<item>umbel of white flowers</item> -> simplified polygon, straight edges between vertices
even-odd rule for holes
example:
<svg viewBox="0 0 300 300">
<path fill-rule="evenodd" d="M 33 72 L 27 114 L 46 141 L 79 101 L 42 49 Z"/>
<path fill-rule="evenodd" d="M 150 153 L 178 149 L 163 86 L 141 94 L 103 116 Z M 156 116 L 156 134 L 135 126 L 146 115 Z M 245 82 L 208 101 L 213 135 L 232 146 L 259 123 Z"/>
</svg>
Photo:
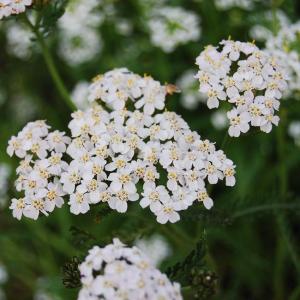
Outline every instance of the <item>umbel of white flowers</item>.
<svg viewBox="0 0 300 300">
<path fill-rule="evenodd" d="M 90 250 L 88 255 L 79 267 L 81 277 L 81 281 L 83 286 L 79 293 L 78 300 L 92 300 L 101 299 L 105 300 L 118 299 L 129 299 L 133 300 L 146 299 L 158 299 L 179 300 L 183 299 L 180 292 L 180 286 L 177 282 L 172 283 L 165 274 L 156 269 L 147 256 L 137 247 L 127 247 L 115 238 L 113 243 L 102 248 L 95 246 Z"/>
<path fill-rule="evenodd" d="M 202 140 L 198 133 L 191 130 L 185 121 L 174 112 L 158 112 L 164 110 L 167 88 L 148 76 L 142 77 L 132 73 L 125 69 L 117 69 L 97 77 L 90 87 L 89 101 L 94 102 L 86 111 L 78 111 L 72 114 L 72 119 L 69 125 L 72 139 L 57 131 L 48 134 L 48 126 L 42 121 L 30 123 L 15 137 L 9 140 L 8 153 L 23 158 L 17 171 L 19 176 L 16 183 L 17 190 L 24 191 L 25 196 L 20 199 L 14 199 L 11 207 L 15 217 L 20 219 L 22 215 L 36 219 L 40 213 L 47 215 L 56 206 L 60 207 L 63 202 L 62 196 L 68 196 L 71 214 L 88 213 L 91 204 L 106 203 L 112 209 L 122 213 L 126 212 L 130 201 L 138 201 L 142 208 L 149 207 L 159 223 L 176 222 L 180 219 L 179 212 L 185 210 L 195 202 L 202 203 L 208 210 L 214 205 L 205 188 L 206 181 L 213 185 L 224 178 L 227 186 L 235 185 L 235 167 L 232 161 L 228 159 L 222 150 L 216 150 L 215 145 L 207 140 Z M 139 183 L 143 190 L 138 194 L 137 187 Z M 110 112 L 96 101 L 112 109 Z M 64 161 L 63 155 L 68 158 L 69 164 Z M 125 108 L 133 107 L 132 111 Z"/>
<path fill-rule="evenodd" d="M 280 67 L 275 58 L 270 56 L 265 52 L 260 50 L 252 43 L 247 43 L 229 40 L 221 41 L 218 47 L 209 46 L 196 58 L 196 63 L 199 67 L 199 71 L 196 76 L 200 83 L 200 92 L 204 93 L 208 96 L 207 105 L 210 109 L 219 107 L 219 101 L 226 101 L 232 104 L 234 108 L 226 113 L 230 123 L 229 132 L 229 136 L 238 137 L 241 133 L 246 133 L 250 128 L 250 126 L 259 127 L 261 131 L 270 132 L 273 125 L 278 125 L 279 117 L 275 114 L 279 109 L 282 92 L 287 89 L 287 77 L 282 67 Z"/>
<path fill-rule="evenodd" d="M 0 21 L 3 17 L 7 17 L 14 14 L 19 14 L 25 11 L 26 7 L 32 4 L 32 0 L 0 0 Z"/>
</svg>

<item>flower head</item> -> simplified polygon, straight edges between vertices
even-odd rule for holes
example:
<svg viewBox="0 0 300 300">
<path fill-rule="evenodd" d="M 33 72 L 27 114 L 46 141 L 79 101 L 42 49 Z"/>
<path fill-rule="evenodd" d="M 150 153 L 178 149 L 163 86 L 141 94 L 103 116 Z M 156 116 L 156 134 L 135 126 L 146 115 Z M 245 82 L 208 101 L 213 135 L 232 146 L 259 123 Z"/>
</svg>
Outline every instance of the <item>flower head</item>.
<svg viewBox="0 0 300 300">
<path fill-rule="evenodd" d="M 270 132 L 273 125 L 277 125 L 279 121 L 279 117 L 275 115 L 279 108 L 279 101 L 287 87 L 287 77 L 285 71 L 277 62 L 275 58 L 270 56 L 264 51 L 259 50 L 254 44 L 230 40 L 226 40 L 221 42 L 219 47 L 208 46 L 197 58 L 196 63 L 200 69 L 196 77 L 199 81 L 200 85 L 200 92 L 205 93 L 207 97 L 207 105 L 210 109 L 219 107 L 220 102 L 227 101 L 233 105 L 232 110 L 227 113 L 230 125 L 228 132 L 230 136 L 238 137 L 242 133 L 248 132 L 250 126 L 259 127 L 261 131 Z"/>
<path fill-rule="evenodd" d="M 17 136 L 10 139 L 7 151 L 10 156 L 15 155 L 22 159 L 17 170 L 18 177 L 16 181 L 16 187 L 18 191 L 24 192 L 24 196 L 18 199 L 12 199 L 12 203 L 10 207 L 13 211 L 13 216 L 20 220 L 23 215 L 33 219 L 37 219 L 41 213 L 47 215 L 54 210 L 55 207 L 61 207 L 64 202 L 63 197 L 65 193 L 59 180 L 61 173 L 68 165 L 62 159 L 62 154 L 66 149 L 66 145 L 70 142 L 70 138 L 66 137 L 63 132 L 55 131 L 49 133 L 49 126 L 43 121 L 29 122 L 18 134 Z"/>
<path fill-rule="evenodd" d="M 31 5 L 32 4 L 32 0 L 0 0 L 0 21 L 3 17 L 7 17 L 11 15 L 23 13 L 25 11 L 26 7 Z"/>
<path fill-rule="evenodd" d="M 164 6 L 154 10 L 153 15 L 148 22 L 149 28 L 150 28 L 151 40 L 154 45 L 160 47 L 166 52 L 171 52 L 179 45 L 184 44 L 190 41 L 196 41 L 200 36 L 200 32 L 199 17 L 193 13 L 185 10 L 179 7 L 172 7 Z"/>
<path fill-rule="evenodd" d="M 187 123 L 176 113 L 167 111 L 161 112 L 165 105 L 167 88 L 148 76 L 142 77 L 125 69 L 116 69 L 96 78 L 90 87 L 90 99 L 93 103 L 86 111 L 75 111 L 69 124 L 71 139 L 58 131 L 48 133 L 49 127 L 42 121 L 30 123 L 15 137 L 11 138 L 7 151 L 11 155 L 15 154 L 23 159 L 17 170 L 19 176 L 16 185 L 18 191 L 25 191 L 25 197 L 19 200 L 14 200 L 11 207 L 16 217 L 26 216 L 37 218 L 40 213 L 47 214 L 63 204 L 63 197 L 67 197 L 71 213 L 76 214 L 86 214 L 94 204 L 103 203 L 120 213 L 125 213 L 131 202 L 139 202 L 142 208 L 149 207 L 159 223 L 176 222 L 180 220 L 180 211 L 187 209 L 196 201 L 198 192 L 204 190 L 206 182 L 215 184 L 224 178 L 228 186 L 234 185 L 235 166 L 222 151 L 217 151 L 215 145 L 207 140 L 202 140 L 198 134 L 190 129 Z M 209 203 L 201 201 L 208 210 L 214 203 L 210 198 Z M 113 110 L 109 111 L 96 102 L 102 103 Z"/>
<path fill-rule="evenodd" d="M 165 274 L 161 273 L 153 264 L 150 260 L 140 249 L 135 246 L 131 248 L 121 243 L 119 239 L 114 239 L 113 243 L 102 248 L 95 246 L 90 250 L 88 255 L 79 267 L 81 275 L 81 279 L 83 286 L 79 293 L 78 300 L 101 299 L 119 299 L 123 298 L 135 300 L 142 299 L 163 299 L 178 300 L 182 299 L 180 291 L 180 285 L 177 283 L 172 283 Z"/>
</svg>

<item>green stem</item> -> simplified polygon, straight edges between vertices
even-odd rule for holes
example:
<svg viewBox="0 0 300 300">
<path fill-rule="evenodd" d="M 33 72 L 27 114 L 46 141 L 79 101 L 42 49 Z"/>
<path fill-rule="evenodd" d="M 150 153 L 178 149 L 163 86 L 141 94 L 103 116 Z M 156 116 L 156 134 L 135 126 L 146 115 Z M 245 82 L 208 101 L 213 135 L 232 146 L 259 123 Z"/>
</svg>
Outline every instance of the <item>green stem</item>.
<svg viewBox="0 0 300 300">
<path fill-rule="evenodd" d="M 221 146 L 221 150 L 224 150 L 226 146 L 229 141 L 229 135 L 227 131 L 223 139 Z"/>
<path fill-rule="evenodd" d="M 42 34 L 40 33 L 38 28 L 31 23 L 28 17 L 25 12 L 25 14 L 23 14 L 25 22 L 35 35 L 39 44 L 40 44 L 43 56 L 50 74 L 56 87 L 62 98 L 72 111 L 74 111 L 77 109 L 75 105 L 70 97 L 68 92 L 58 72 L 53 59 L 49 50 L 45 42 Z"/>
</svg>

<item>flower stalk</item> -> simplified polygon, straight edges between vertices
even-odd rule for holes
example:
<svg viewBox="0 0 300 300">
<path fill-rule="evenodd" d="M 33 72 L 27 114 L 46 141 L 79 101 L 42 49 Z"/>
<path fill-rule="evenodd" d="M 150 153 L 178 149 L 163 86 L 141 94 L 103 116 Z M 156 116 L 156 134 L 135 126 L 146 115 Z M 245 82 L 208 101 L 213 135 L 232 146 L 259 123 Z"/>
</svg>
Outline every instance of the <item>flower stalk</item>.
<svg viewBox="0 0 300 300">
<path fill-rule="evenodd" d="M 42 35 L 37 27 L 32 24 L 27 15 L 28 14 L 24 14 L 24 20 L 27 25 L 32 31 L 36 37 L 37 40 L 41 48 L 44 59 L 50 74 L 55 85 L 61 97 L 67 105 L 72 111 L 76 111 L 76 107 L 71 98 L 58 72 L 51 54 L 46 44 Z"/>
</svg>

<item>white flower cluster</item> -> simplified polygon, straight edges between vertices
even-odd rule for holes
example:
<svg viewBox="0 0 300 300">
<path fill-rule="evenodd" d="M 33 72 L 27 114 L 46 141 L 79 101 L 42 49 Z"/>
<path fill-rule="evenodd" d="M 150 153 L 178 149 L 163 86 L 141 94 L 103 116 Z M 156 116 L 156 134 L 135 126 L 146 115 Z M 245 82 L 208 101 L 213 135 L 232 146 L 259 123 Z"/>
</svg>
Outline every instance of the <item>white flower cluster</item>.
<svg viewBox="0 0 300 300">
<path fill-rule="evenodd" d="M 250 129 L 250 125 L 255 127 L 259 127 L 261 131 L 270 132 L 273 125 L 278 125 L 279 117 L 274 114 L 278 111 L 280 104 L 279 100 L 282 96 L 282 92 L 287 89 L 286 75 L 283 68 L 279 65 L 275 58 L 270 56 L 265 52 L 258 49 L 254 44 L 236 41 L 226 40 L 221 42 L 219 47 L 208 46 L 197 58 L 196 63 L 199 67 L 199 71 L 196 76 L 200 83 L 200 92 L 204 93 L 208 96 L 207 104 L 210 109 L 219 107 L 219 101 L 226 101 L 233 104 L 233 109 L 226 113 L 230 123 L 228 132 L 230 136 L 237 137 L 242 133 L 246 133 Z"/>
<path fill-rule="evenodd" d="M 300 22 L 287 26 L 282 27 L 280 31 L 274 36 L 268 39 L 266 45 L 266 51 L 272 55 L 277 58 L 277 61 L 281 62 L 282 66 L 287 74 L 289 79 L 288 84 L 288 88 L 285 92 L 285 96 L 290 96 L 290 95 L 300 91 L 300 56 L 299 52 L 300 42 Z"/>
<path fill-rule="evenodd" d="M 140 205 L 144 208 L 149 206 L 151 211 L 156 215 L 158 223 L 176 222 L 180 219 L 178 211 L 185 210 L 197 200 L 203 203 L 208 210 L 213 204 L 205 189 L 205 180 L 212 184 L 216 184 L 219 180 L 226 179 L 226 184 L 230 186 L 235 184 L 233 162 L 227 159 L 222 150 L 216 151 L 214 145 L 207 140 L 202 141 L 197 133 L 190 130 L 188 126 L 180 116 L 171 112 L 158 113 L 153 117 L 137 110 L 132 112 L 124 110 L 116 111 L 109 113 L 97 105 L 85 112 L 78 111 L 73 114 L 73 119 L 69 125 L 73 139 L 66 152 L 74 159 L 61 177 L 64 191 L 70 194 L 71 212 L 75 214 L 86 213 L 89 209 L 89 205 L 101 202 L 107 202 L 110 207 L 120 212 L 126 212 L 128 207 L 128 201 L 138 201 L 137 184 L 142 183 L 143 189 L 141 193 Z M 167 176 L 165 182 L 163 180 L 163 175 Z"/>
<path fill-rule="evenodd" d="M 32 43 L 33 33 L 21 24 L 14 22 L 12 23 L 7 23 L 8 27 L 6 32 L 8 52 L 21 59 L 26 59 L 31 56 L 32 51 L 31 46 L 32 48 Z"/>
<path fill-rule="evenodd" d="M 172 283 L 167 276 L 154 267 L 152 263 L 144 253 L 136 247 L 131 248 L 121 243 L 119 239 L 114 239 L 113 243 L 102 248 L 95 246 L 90 250 L 88 255 L 83 263 L 79 267 L 81 275 L 81 281 L 83 286 L 79 293 L 78 300 L 89 300 L 104 299 L 102 300 L 123 299 L 137 300 L 144 299 L 158 299 L 179 300 L 183 299 L 180 290 L 180 286 L 177 282 Z"/>
<path fill-rule="evenodd" d="M 7 151 L 10 156 L 15 155 L 22 159 L 17 170 L 18 177 L 16 181 L 16 188 L 19 192 L 24 191 L 24 197 L 17 199 L 12 199 L 12 203 L 10 207 L 13 211 L 13 216 L 20 220 L 23 215 L 29 218 L 37 219 L 40 213 L 47 215 L 54 210 L 55 207 L 61 207 L 64 202 L 62 197 L 65 195 L 59 182 L 61 172 L 67 168 L 67 163 L 62 160 L 62 156 L 66 149 L 66 145 L 70 142 L 70 138 L 66 137 L 62 132 L 56 131 L 48 133 L 49 128 L 44 121 L 29 122 L 15 138 L 15 136 L 10 139 Z"/>
<path fill-rule="evenodd" d="M 108 72 L 102 75 L 98 75 L 94 80 L 89 89 L 89 101 L 92 102 L 96 100 L 100 100 L 111 109 L 116 110 L 124 109 L 128 101 L 133 102 L 136 109 L 140 109 L 143 107 L 144 114 L 152 115 L 156 109 L 161 110 L 165 107 L 166 88 L 149 76 L 142 77 L 132 72 L 125 68 L 119 68 Z"/>
<path fill-rule="evenodd" d="M 7 199 L 8 183 L 9 178 L 11 171 L 11 170 L 10 166 L 4 163 L 0 163 L 0 208 L 4 207 L 6 203 Z"/>
<path fill-rule="evenodd" d="M 126 69 L 116 69 L 98 77 L 90 87 L 90 101 L 96 102 L 88 110 L 74 112 L 69 126 L 72 136 L 71 140 L 58 131 L 48 134 L 48 128 L 43 121 L 28 124 L 16 137 L 11 138 L 7 151 L 11 156 L 14 152 L 18 157 L 24 158 L 18 170 L 17 190 L 25 190 L 25 198 L 14 199 L 11 207 L 14 211 L 14 215 L 19 218 L 23 215 L 37 219 L 39 212 L 46 214 L 63 203 L 62 196 L 68 195 L 71 214 L 79 214 L 88 212 L 91 204 L 106 203 L 113 209 L 122 213 L 127 211 L 129 201 L 138 201 L 143 208 L 149 207 L 156 216 L 159 223 L 176 222 L 180 219 L 179 211 L 185 210 L 196 201 L 202 203 L 208 210 L 213 206 L 213 202 L 206 192 L 205 181 L 215 185 L 219 180 L 225 179 L 227 186 L 233 186 L 235 182 L 235 166 L 221 150 L 217 151 L 213 143 L 201 139 L 197 133 L 191 130 L 185 121 L 174 112 L 157 112 L 164 109 L 168 86 L 163 86 L 149 76 L 142 77 L 132 73 Z M 65 151 L 72 159 L 67 165 L 61 158 Z M 114 110 L 109 112 L 96 103 L 97 99 Z M 133 106 L 133 112 L 126 109 Z"/>
<path fill-rule="evenodd" d="M 257 2 L 257 0 L 215 0 L 215 4 L 218 9 L 221 10 L 228 10 L 234 7 L 238 7 L 246 10 L 250 10 L 253 9 L 255 2 Z"/>
<path fill-rule="evenodd" d="M 154 10 L 152 15 L 148 21 L 148 25 L 150 30 L 152 44 L 156 46 L 162 48 L 163 51 L 167 52 L 171 52 L 178 46 L 182 44 L 192 41 L 196 41 L 199 39 L 201 31 L 200 30 L 200 21 L 198 16 L 192 12 L 187 11 L 180 7 L 174 7 L 164 6 Z"/>
<path fill-rule="evenodd" d="M 84 63 L 94 58 L 101 51 L 102 43 L 98 28 L 103 20 L 103 16 L 98 10 L 99 1 L 95 0 L 71 0 L 68 5 L 65 13 L 59 20 L 60 36 L 61 34 L 59 50 L 60 55 L 65 61 L 71 65 L 75 65 Z"/>
<path fill-rule="evenodd" d="M 30 6 L 32 4 L 32 0 L 0 0 L 0 21 L 3 17 L 7 17 L 11 15 L 19 14 L 24 12 L 26 8 L 26 6 Z"/>
<path fill-rule="evenodd" d="M 196 71 L 192 70 L 186 70 L 182 75 L 177 81 L 176 84 L 179 88 L 181 92 L 180 101 L 181 99 L 181 104 L 187 109 L 195 109 L 198 105 L 200 103 L 206 103 L 206 98 L 205 94 L 199 93 L 198 89 L 199 90 L 197 82 L 195 80 L 195 75 Z"/>
</svg>

